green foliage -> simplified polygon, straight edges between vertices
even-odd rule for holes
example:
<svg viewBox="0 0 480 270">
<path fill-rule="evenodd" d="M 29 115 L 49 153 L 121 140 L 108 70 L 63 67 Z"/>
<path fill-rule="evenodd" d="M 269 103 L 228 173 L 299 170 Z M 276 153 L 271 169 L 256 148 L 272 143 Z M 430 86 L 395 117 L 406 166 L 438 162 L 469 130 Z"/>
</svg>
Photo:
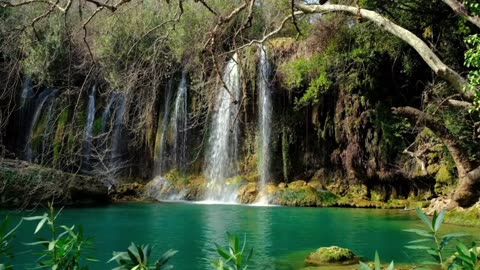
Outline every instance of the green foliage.
<svg viewBox="0 0 480 270">
<path fill-rule="evenodd" d="M 477 16 L 480 15 L 480 3 L 478 1 L 474 0 L 465 0 L 464 3 L 464 4 L 472 14 L 477 15 Z"/>
<path fill-rule="evenodd" d="M 375 252 L 375 258 L 374 265 L 374 269 L 373 269 L 368 265 L 365 263 L 360 261 L 360 270 L 381 270 L 382 268 L 378 252 Z M 386 269 L 387 270 L 394 270 L 394 262 L 392 261 Z"/>
<path fill-rule="evenodd" d="M 472 69 L 468 75 L 468 79 L 475 94 L 475 99 L 474 101 L 475 109 L 479 110 L 480 106 L 480 89 L 479 91 L 480 83 L 480 37 L 478 34 L 474 34 L 467 37 L 465 41 L 468 46 L 468 50 L 465 53 L 465 63 L 464 61 L 465 66 Z"/>
<path fill-rule="evenodd" d="M 307 89 L 303 96 L 295 101 L 295 104 L 297 108 L 309 105 L 310 104 L 316 104 L 319 102 L 322 95 L 328 92 L 333 83 L 328 74 L 328 62 L 324 56 L 317 55 L 309 59 L 301 58 L 285 64 L 281 68 L 285 76 L 284 81 L 283 82 L 288 89 L 303 88 Z"/>
<path fill-rule="evenodd" d="M 49 83 L 58 78 L 59 73 L 61 73 L 61 69 L 69 64 L 63 61 L 67 60 L 68 49 L 68 38 L 67 36 L 63 16 L 54 15 L 49 20 L 47 25 L 43 25 L 42 28 L 34 33 L 31 32 L 27 35 L 23 35 L 22 42 L 21 40 L 25 56 L 22 61 L 22 65 L 25 73 L 40 83 L 44 82 Z"/>
<path fill-rule="evenodd" d="M 39 233 L 46 224 L 50 235 L 50 239 L 39 237 L 36 242 L 34 242 L 26 245 L 39 246 L 43 246 L 45 249 L 40 252 L 40 256 L 37 269 L 45 269 L 60 270 L 64 269 L 79 270 L 87 270 L 87 266 L 81 266 L 81 260 L 85 259 L 87 260 L 94 261 L 95 260 L 86 253 L 87 252 L 92 250 L 92 238 L 84 238 L 82 226 L 75 230 L 75 225 L 68 227 L 64 225 L 57 225 L 56 222 L 61 210 L 56 213 L 53 204 L 49 204 L 47 213 L 45 213 L 41 216 L 25 217 L 24 220 L 31 221 L 38 221 L 34 234 Z"/>
<path fill-rule="evenodd" d="M 417 229 L 409 229 L 404 231 L 414 233 L 423 238 L 418 239 L 408 242 L 413 245 L 406 246 L 406 248 L 416 250 L 424 250 L 433 257 L 435 261 L 429 262 L 425 262 L 425 264 L 432 265 L 436 264 L 443 268 L 446 267 L 446 261 L 444 256 L 442 253 L 444 249 L 448 246 L 451 241 L 466 235 L 461 233 L 453 233 L 441 236 L 439 235 L 439 231 L 444 220 L 446 212 L 444 208 L 439 214 L 435 211 L 431 221 L 428 217 L 420 208 L 416 208 L 416 212 L 418 216 L 427 228 L 427 230 Z M 429 243 L 432 245 L 422 245 L 417 243 Z"/>
<path fill-rule="evenodd" d="M 480 267 L 480 263 L 478 259 L 478 250 L 477 245 L 473 242 L 470 249 L 462 243 L 458 243 L 456 247 L 457 253 L 453 262 L 449 269 L 458 270 L 478 270 Z"/>
<path fill-rule="evenodd" d="M 168 261 L 178 252 L 174 250 L 169 250 L 162 255 L 154 264 L 150 263 L 150 258 L 152 250 L 149 245 L 137 245 L 132 242 L 127 251 L 123 252 L 114 252 L 112 257 L 109 262 L 115 261 L 120 266 L 113 269 L 116 270 L 164 270 L 174 268 L 170 265 L 168 265 Z"/>
<path fill-rule="evenodd" d="M 0 270 L 6 270 L 13 269 L 13 266 L 11 264 L 7 263 L 14 258 L 14 254 L 12 250 L 12 242 L 15 237 L 15 233 L 16 229 L 21 225 L 21 221 L 11 229 L 10 225 L 11 219 L 7 215 L 0 224 Z"/>
<path fill-rule="evenodd" d="M 215 244 L 217 253 L 222 257 L 217 260 L 212 262 L 212 264 L 216 270 L 246 270 L 248 267 L 248 263 L 251 258 L 253 253 L 253 249 L 251 249 L 246 257 L 245 256 L 246 236 L 244 239 L 242 247 L 240 249 L 240 244 L 239 237 L 231 234 L 227 232 L 228 246 L 224 248 L 217 244 Z"/>
</svg>

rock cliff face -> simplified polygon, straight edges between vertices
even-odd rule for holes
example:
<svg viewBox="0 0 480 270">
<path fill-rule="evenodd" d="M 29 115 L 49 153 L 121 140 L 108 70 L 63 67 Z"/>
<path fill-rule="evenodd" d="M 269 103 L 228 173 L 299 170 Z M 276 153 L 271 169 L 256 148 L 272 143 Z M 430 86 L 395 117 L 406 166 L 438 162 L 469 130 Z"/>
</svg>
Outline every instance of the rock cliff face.
<svg viewBox="0 0 480 270">
<path fill-rule="evenodd" d="M 110 201 L 108 193 L 108 187 L 99 179 L 94 177 L 62 172 L 58 170 L 48 168 L 22 161 L 5 159 L 0 161 L 0 207 L 8 208 L 31 207 L 48 203 L 53 201 L 56 205 L 73 206 L 77 206 L 108 203 Z"/>
</svg>

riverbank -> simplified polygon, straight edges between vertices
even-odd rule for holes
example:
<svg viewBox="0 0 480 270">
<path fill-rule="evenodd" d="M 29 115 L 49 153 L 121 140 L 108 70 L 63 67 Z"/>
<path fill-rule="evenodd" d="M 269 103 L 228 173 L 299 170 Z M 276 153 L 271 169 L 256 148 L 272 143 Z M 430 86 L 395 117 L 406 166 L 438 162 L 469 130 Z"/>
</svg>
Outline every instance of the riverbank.
<svg viewBox="0 0 480 270">
<path fill-rule="evenodd" d="M 54 202 L 55 205 L 77 207 L 108 204 L 111 201 L 108 192 L 108 188 L 101 180 L 94 177 L 69 173 L 18 160 L 3 159 L 0 163 L 0 208 L 28 208 L 35 207 L 39 205 L 45 205 L 49 202 Z"/>
<path fill-rule="evenodd" d="M 186 178 L 177 173 L 168 173 L 165 178 L 156 178 L 149 182 L 135 181 L 117 185 L 110 188 L 100 179 L 95 177 L 68 173 L 17 160 L 4 159 L 0 164 L 0 183 L 1 187 L 0 208 L 23 208 L 32 207 L 52 201 L 58 205 L 77 207 L 126 202 L 148 202 L 176 200 L 197 201 L 203 201 L 207 182 L 203 176 L 191 176 Z M 415 198 L 408 198 L 385 200 L 370 200 L 360 195 L 361 191 L 346 194 L 342 196 L 334 193 L 332 188 L 319 181 L 309 181 L 298 180 L 290 183 L 268 184 L 264 190 L 260 190 L 255 179 L 238 176 L 226 181 L 226 184 L 235 186 L 240 204 L 255 204 L 262 196 L 267 195 L 269 204 L 282 206 L 305 207 L 327 207 L 360 208 L 393 209 L 413 210 L 417 207 L 424 208 L 430 206 L 431 200 L 424 200 L 420 201 Z M 480 202 L 475 205 L 466 209 L 458 207 L 448 212 L 446 219 L 446 223 L 468 226 L 480 226 Z M 361 190 L 361 185 L 355 189 Z"/>
</svg>

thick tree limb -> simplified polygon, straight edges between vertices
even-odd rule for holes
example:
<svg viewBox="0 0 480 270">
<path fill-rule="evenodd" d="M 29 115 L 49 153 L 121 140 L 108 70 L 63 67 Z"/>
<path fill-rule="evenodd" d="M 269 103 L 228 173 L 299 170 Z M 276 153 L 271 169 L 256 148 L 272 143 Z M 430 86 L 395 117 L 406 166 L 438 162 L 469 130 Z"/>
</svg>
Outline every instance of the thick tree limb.
<svg viewBox="0 0 480 270">
<path fill-rule="evenodd" d="M 457 107 L 465 109 L 473 109 L 473 107 L 472 103 L 464 101 L 452 99 L 449 99 L 448 102 L 448 104 L 454 107 Z"/>
<path fill-rule="evenodd" d="M 452 195 L 452 198 L 461 206 L 470 206 L 479 200 L 480 172 L 480 167 L 474 167 L 469 158 L 467 153 L 460 144 L 455 136 L 453 136 L 447 128 L 429 115 L 417 109 L 410 107 L 399 107 L 392 109 L 394 113 L 404 116 L 417 122 L 415 123 L 420 126 L 425 126 L 432 130 L 442 141 L 447 147 L 456 165 L 458 171 L 459 181 L 456 189 Z"/>
<path fill-rule="evenodd" d="M 434 53 L 424 41 L 408 30 L 398 25 L 374 11 L 343 5 L 326 4 L 322 5 L 315 4 L 309 5 L 301 3 L 297 3 L 296 8 L 306 13 L 337 12 L 344 12 L 360 16 L 373 22 L 386 31 L 398 37 L 415 49 L 425 62 L 436 74 L 450 83 L 464 99 L 472 100 L 474 96 L 473 92 L 470 88 L 468 82 L 459 74 L 441 61 L 439 57 Z"/>
<path fill-rule="evenodd" d="M 442 141 L 446 145 L 454 160 L 459 173 L 459 177 L 464 177 L 467 173 L 473 169 L 473 167 L 467 154 L 467 153 L 459 143 L 457 138 L 446 128 L 444 124 L 440 123 L 435 119 L 431 116 L 415 108 L 406 106 L 408 107 L 401 107 L 393 108 L 393 113 L 404 116 L 410 119 L 416 121 L 417 126 L 423 126 L 427 127 L 433 131 Z"/>
<path fill-rule="evenodd" d="M 450 7 L 456 14 L 461 16 L 463 17 L 473 24 L 480 28 L 480 17 L 478 16 L 472 16 L 468 14 L 468 10 L 465 8 L 464 4 L 456 0 L 441 0 Z"/>
</svg>

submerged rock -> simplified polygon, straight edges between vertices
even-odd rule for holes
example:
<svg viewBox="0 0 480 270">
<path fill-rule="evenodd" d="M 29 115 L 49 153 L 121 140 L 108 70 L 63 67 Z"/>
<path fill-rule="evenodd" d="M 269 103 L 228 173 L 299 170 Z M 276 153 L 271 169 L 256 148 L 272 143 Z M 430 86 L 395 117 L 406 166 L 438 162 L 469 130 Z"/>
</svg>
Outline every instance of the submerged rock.
<svg viewBox="0 0 480 270">
<path fill-rule="evenodd" d="M 0 207 L 11 208 L 35 206 L 39 204 L 45 204 L 49 202 L 53 202 L 58 205 L 76 206 L 81 205 L 101 204 L 109 202 L 108 187 L 98 178 L 65 172 L 22 161 L 4 159 L 0 163 L 0 182 L 1 188 Z"/>
<path fill-rule="evenodd" d="M 318 249 L 312 253 L 305 259 L 305 263 L 309 265 L 319 266 L 329 264 L 341 264 L 345 265 L 356 264 L 359 262 L 359 257 L 352 252 L 352 251 L 348 249 L 335 246 L 329 247 L 323 247 Z"/>
</svg>

